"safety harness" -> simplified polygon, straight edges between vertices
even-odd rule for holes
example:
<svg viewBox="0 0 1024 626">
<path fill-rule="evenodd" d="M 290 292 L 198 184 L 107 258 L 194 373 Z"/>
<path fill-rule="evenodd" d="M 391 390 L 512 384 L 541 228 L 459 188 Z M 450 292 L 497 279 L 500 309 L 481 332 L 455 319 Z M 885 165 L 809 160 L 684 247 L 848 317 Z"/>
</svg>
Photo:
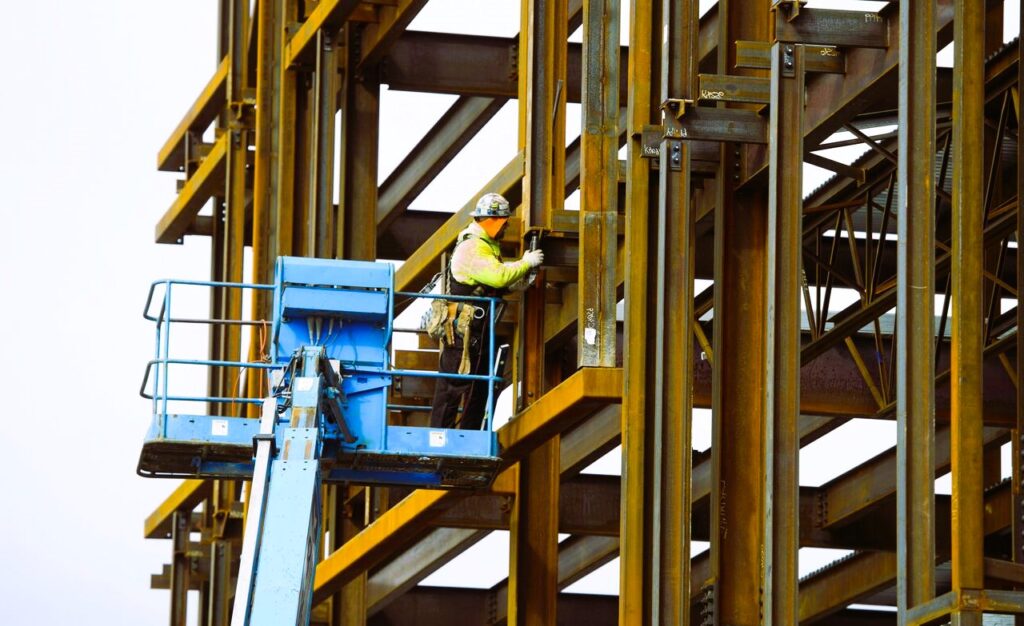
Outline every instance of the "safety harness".
<svg viewBox="0 0 1024 626">
<path fill-rule="evenodd" d="M 451 302 L 444 299 L 431 299 L 430 308 L 421 321 L 421 326 L 430 337 L 439 341 L 442 348 L 446 345 L 454 345 L 456 335 L 463 339 L 463 349 L 458 374 L 467 374 L 471 372 L 469 352 L 473 322 L 486 316 L 486 310 L 471 303 L 463 301 Z M 469 285 L 456 280 L 451 272 L 451 259 L 446 269 L 450 295 L 479 297 L 500 295 L 500 291 L 483 285 Z M 471 233 L 464 233 L 453 247 L 452 256 L 459 245 L 470 238 L 480 238 Z M 432 289 L 439 276 L 428 285 Z"/>
</svg>

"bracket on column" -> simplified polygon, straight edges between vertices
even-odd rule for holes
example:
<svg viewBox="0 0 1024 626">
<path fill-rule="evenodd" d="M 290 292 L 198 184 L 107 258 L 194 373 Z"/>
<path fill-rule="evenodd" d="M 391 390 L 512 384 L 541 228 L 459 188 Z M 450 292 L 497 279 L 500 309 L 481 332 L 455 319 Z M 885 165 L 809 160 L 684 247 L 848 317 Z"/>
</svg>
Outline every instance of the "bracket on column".
<svg viewBox="0 0 1024 626">
<path fill-rule="evenodd" d="M 773 0 L 771 8 L 772 11 L 777 11 L 781 8 L 786 15 L 788 20 L 792 20 L 799 16 L 802 7 L 807 4 L 807 0 Z"/>
<path fill-rule="evenodd" d="M 812 73 L 831 73 L 844 74 L 846 70 L 846 56 L 844 52 L 835 46 L 817 45 L 806 45 L 805 50 L 805 71 Z M 761 41 L 736 41 L 736 63 L 735 67 L 753 69 L 770 69 L 771 63 L 771 58 L 770 54 L 771 44 Z"/>
<path fill-rule="evenodd" d="M 705 107 L 691 107 L 686 114 L 678 118 L 667 117 L 663 135 L 669 138 L 686 140 L 764 144 L 768 143 L 768 120 L 757 111 L 741 109 L 728 109 Z"/>
<path fill-rule="evenodd" d="M 768 104 L 770 100 L 770 83 L 769 78 L 715 74 L 698 74 L 700 101 L 729 102 L 760 104 Z"/>
</svg>

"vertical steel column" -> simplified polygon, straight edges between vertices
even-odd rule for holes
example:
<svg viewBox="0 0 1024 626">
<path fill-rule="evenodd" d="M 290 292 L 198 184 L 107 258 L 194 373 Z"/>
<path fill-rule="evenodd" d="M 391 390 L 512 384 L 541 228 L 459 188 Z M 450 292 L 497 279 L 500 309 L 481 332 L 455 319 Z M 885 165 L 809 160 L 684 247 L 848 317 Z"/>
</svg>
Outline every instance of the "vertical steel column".
<svg viewBox="0 0 1024 626">
<path fill-rule="evenodd" d="M 765 623 L 777 626 L 796 624 L 798 620 L 797 587 L 798 579 L 797 556 L 799 548 L 799 494 L 798 471 L 800 447 L 797 426 L 800 409 L 800 315 L 802 240 L 802 191 L 804 80 L 804 49 L 802 45 L 776 43 L 772 46 L 771 95 L 769 138 L 769 171 L 766 328 L 767 334 L 765 406 L 766 453 L 769 457 L 766 478 L 767 525 L 764 575 Z"/>
<path fill-rule="evenodd" d="M 556 436 L 519 462 L 516 498 L 511 518 L 508 626 L 549 626 L 556 623 L 556 603 L 558 592 L 558 507 L 552 504 L 558 502 L 560 489 L 560 437 Z"/>
<path fill-rule="evenodd" d="M 328 501 L 325 507 L 325 521 L 330 534 L 330 543 L 326 546 L 326 553 L 331 553 L 341 548 L 343 544 L 357 535 L 363 527 L 361 522 L 364 518 L 367 496 L 363 494 L 364 511 L 353 510 L 349 500 L 356 500 L 355 496 L 361 488 L 346 483 L 327 487 Z M 331 598 L 331 626 L 358 626 L 367 622 L 366 590 L 367 572 L 364 571 L 344 585 L 341 590 Z"/>
<path fill-rule="evenodd" d="M 625 266 L 625 317 L 624 356 L 625 376 L 623 406 L 621 414 L 622 448 L 620 527 L 620 579 L 619 624 L 623 626 L 649 626 L 652 622 L 655 587 L 657 583 L 651 578 L 654 568 L 649 500 L 651 495 L 650 468 L 646 442 L 653 430 L 648 427 L 654 397 L 648 397 L 648 389 L 653 380 L 649 373 L 653 350 L 649 351 L 648 330 L 653 327 L 655 310 L 647 305 L 650 292 L 654 285 L 648 260 L 653 251 L 650 234 L 652 197 L 651 172 L 649 163 L 643 156 L 642 129 L 654 122 L 657 109 L 653 105 L 654 51 L 658 49 L 659 28 L 655 28 L 660 3 L 649 0 L 631 0 L 628 69 L 629 95 L 627 105 L 628 142 L 626 191 Z"/>
<path fill-rule="evenodd" d="M 341 203 L 338 213 L 337 226 L 338 230 L 336 258 L 376 260 L 376 231 L 378 152 L 380 116 L 380 84 L 378 67 L 358 68 L 360 35 L 351 22 L 346 27 L 346 60 L 342 112 Z"/>
<path fill-rule="evenodd" d="M 525 100 L 519 104 L 525 107 L 525 155 L 526 169 L 523 187 L 524 222 L 526 229 L 549 230 L 551 212 L 561 209 L 564 202 L 564 185 L 558 185 L 564 178 L 564 152 L 567 45 L 567 0 L 526 0 L 528 7 L 524 31 L 529 34 L 526 42 L 527 56 L 526 74 L 520 79 L 526 81 Z"/>
<path fill-rule="evenodd" d="M 313 257 L 330 258 L 334 256 L 335 241 L 333 188 L 334 182 L 335 121 L 337 110 L 337 90 L 335 77 L 337 73 L 334 36 L 322 28 L 316 34 L 316 62 L 312 80 L 312 130 L 310 134 L 309 149 L 310 174 L 308 181 L 308 202 L 309 228 L 306 234 L 307 248 Z"/>
<path fill-rule="evenodd" d="M 654 623 L 687 625 L 690 621 L 690 543 L 692 451 L 692 360 L 694 312 L 695 220 L 690 187 L 690 146 L 674 133 L 677 117 L 695 94 L 699 18 L 698 3 L 693 0 L 663 0 L 660 92 L 665 132 L 660 148 L 658 208 L 655 230 L 657 248 L 654 386 L 647 392 L 655 396 L 652 424 L 662 441 L 651 450 L 660 462 L 654 469 L 655 490 L 652 506 L 661 514 L 654 518 L 655 558 L 659 559 Z"/>
<path fill-rule="evenodd" d="M 313 252 L 309 244 L 310 240 L 311 221 L 309 197 L 309 182 L 312 166 L 308 157 L 310 149 L 311 133 L 313 124 L 311 100 L 312 96 L 311 84 L 312 85 L 311 74 L 303 68 L 297 71 L 297 84 L 295 113 L 296 119 L 294 138 L 294 152 L 293 211 L 291 215 L 293 232 L 292 237 L 293 254 L 297 256 L 311 256 Z"/>
<path fill-rule="evenodd" d="M 270 283 L 275 258 L 271 252 L 270 232 L 277 210 L 278 157 L 275 147 L 275 126 L 280 123 L 280 100 L 277 96 L 280 86 L 279 66 L 281 62 L 280 29 L 276 27 L 275 17 L 280 9 L 281 0 L 269 0 L 258 3 L 256 38 L 257 44 L 255 134 L 255 152 L 252 201 L 253 206 L 252 227 L 252 283 Z M 269 296 L 263 290 L 253 290 L 251 296 L 251 312 L 253 319 L 270 319 Z M 253 397 L 264 397 L 265 374 L 260 371 L 251 373 L 248 378 L 247 395 Z M 266 340 L 268 329 L 254 326 L 250 335 L 250 361 L 255 361 L 262 357 L 258 352 L 261 335 Z M 258 417 L 258 408 L 251 406 L 249 417 Z"/>
<path fill-rule="evenodd" d="M 935 437 L 934 430 L 934 321 L 935 207 L 934 156 L 936 152 L 935 123 L 935 2 L 929 0 L 918 3 L 900 3 L 899 124 L 897 229 L 897 327 L 896 331 L 897 383 L 897 545 L 898 561 L 897 592 L 900 614 L 931 599 L 935 595 L 934 476 Z"/>
<path fill-rule="evenodd" d="M 190 536 L 191 515 L 190 511 L 174 511 L 172 518 L 172 557 L 170 582 L 171 586 L 170 599 L 170 626 L 185 626 L 187 615 L 187 594 L 189 589 L 191 564 L 188 552 Z"/>
<path fill-rule="evenodd" d="M 526 99 L 519 104 L 525 107 L 525 168 L 523 186 L 523 215 L 524 233 L 539 234 L 551 228 L 551 214 L 564 206 L 564 149 L 568 21 L 566 0 L 527 0 L 526 23 L 523 28 L 528 33 L 526 74 L 520 79 L 526 81 Z M 533 285 L 524 292 L 518 334 L 521 356 L 519 367 L 521 372 L 522 394 L 517 400 L 517 407 L 522 408 L 537 400 L 544 393 L 544 333 L 543 328 L 545 280 L 542 270 Z"/>
<path fill-rule="evenodd" d="M 765 371 L 767 234 L 767 198 L 763 188 L 740 192 L 735 186 L 747 167 L 742 144 L 723 144 L 716 190 L 714 276 L 714 308 L 712 388 L 713 431 L 712 435 L 711 566 L 713 587 L 706 594 L 716 624 L 758 626 L 761 622 L 762 547 L 764 543 L 765 493 L 764 390 L 768 384 Z M 719 0 L 718 69 L 722 72 L 764 76 L 765 72 L 736 70 L 735 40 L 768 40 L 769 4 Z"/>
<path fill-rule="evenodd" d="M 614 367 L 616 354 L 616 295 L 618 151 L 620 0 L 583 0 L 583 59 L 581 159 L 580 182 L 581 201 L 579 221 L 580 255 L 579 271 L 578 328 L 578 366 Z"/>
<path fill-rule="evenodd" d="M 209 591 L 206 626 L 229 626 L 231 599 L 233 592 L 231 572 L 231 564 L 233 553 L 231 541 L 223 539 L 216 539 L 210 545 Z"/>
<path fill-rule="evenodd" d="M 524 231 L 539 233 L 550 228 L 550 215 L 564 203 L 564 151 L 567 44 L 567 0 L 526 0 L 524 32 L 528 33 L 525 83 L 526 99 L 519 104 L 525 108 L 525 168 L 523 185 Z M 559 501 L 559 437 L 554 437 L 519 462 L 516 500 L 511 522 L 508 624 L 513 626 L 554 624 L 556 620 L 558 553 L 558 509 L 551 503 Z M 537 401 L 543 393 L 544 339 L 543 329 L 545 285 L 542 271 L 535 284 L 524 293 L 518 338 L 521 346 L 522 396 L 517 399 L 520 407 Z"/>
<path fill-rule="evenodd" d="M 270 259 L 295 254 L 293 241 L 294 235 L 296 144 L 298 85 L 297 71 L 288 68 L 282 60 L 277 66 L 277 85 L 274 93 L 278 103 L 274 143 L 271 149 L 276 155 L 276 212 L 271 223 L 270 246 L 268 252 Z M 279 42 L 276 47 L 278 58 L 283 59 L 283 52 L 289 36 L 288 25 L 294 23 L 298 15 L 298 0 L 275 0 L 276 29 Z"/>
<path fill-rule="evenodd" d="M 954 35 L 953 170 L 951 316 L 952 334 L 951 355 L 952 574 L 954 591 L 977 590 L 984 586 L 982 496 L 982 394 L 983 330 L 982 275 L 984 209 L 979 199 L 984 197 L 982 149 L 984 141 L 984 0 L 963 0 L 955 4 Z M 959 611 L 952 613 L 952 626 L 981 625 L 981 612 Z"/>
<path fill-rule="evenodd" d="M 345 29 L 345 64 L 342 91 L 342 126 L 340 166 L 340 205 L 336 216 L 335 257 L 371 261 L 376 260 L 377 230 L 376 226 L 378 153 L 380 114 L 380 86 L 378 66 L 359 68 L 361 34 L 350 22 Z M 341 591 L 335 598 L 334 623 L 346 626 L 358 626 L 366 623 L 367 616 L 366 593 L 367 573 L 363 572 L 343 586 Z M 343 528 L 341 540 L 347 540 L 359 531 L 349 523 L 336 519 L 335 528 Z M 369 490 L 364 496 L 369 508 Z"/>
<path fill-rule="evenodd" d="M 224 228 L 225 206 L 223 197 L 216 196 L 212 198 L 212 213 L 210 281 L 224 281 Z M 222 360 L 225 332 L 224 325 L 211 325 L 209 337 L 209 355 L 212 360 Z M 210 318 L 215 319 L 224 319 L 226 304 L 226 289 L 216 288 L 211 290 L 210 307 Z M 211 397 L 223 396 L 224 367 L 210 367 L 208 374 L 208 389 Z M 222 415 L 224 407 L 222 403 L 208 403 L 208 410 L 211 415 Z"/>
<path fill-rule="evenodd" d="M 1022 489 L 1022 477 L 1024 477 L 1024 385 L 1020 379 L 1024 370 L 1024 311 L 1019 299 L 1016 309 L 1016 369 L 1018 380 L 1016 388 L 1016 428 L 1013 435 L 1012 448 L 1012 483 L 1014 504 L 1011 528 L 1011 539 L 1013 547 L 1013 561 L 1019 564 L 1024 563 L 1024 489 Z M 1024 221 L 1024 141 L 1017 140 L 1017 217 L 1016 240 L 1017 244 L 1016 265 L 1016 275 L 1018 294 L 1024 289 Z M 1024 83 L 1024 63 L 1018 63 L 1018 102 Z M 1024 58 L 1024 39 L 1018 39 L 1018 58 Z M 1017 106 L 1018 130 L 1022 127 L 1021 122 L 1024 118 L 1019 101 Z M 1016 616 L 1016 626 L 1024 626 L 1024 616 Z M 1020 12 L 1021 26 L 1024 26 L 1024 12 Z"/>
<path fill-rule="evenodd" d="M 247 83 L 247 63 L 248 53 L 246 42 L 249 18 L 249 2 L 245 0 L 233 0 L 230 7 L 229 66 L 227 85 L 226 131 L 229 136 L 226 163 L 226 211 L 224 261 L 224 279 L 230 282 L 242 282 L 244 252 L 247 159 L 248 151 L 248 131 L 245 118 L 247 106 L 245 102 L 245 90 Z M 241 338 L 241 326 L 231 325 L 224 329 L 225 341 L 223 359 L 233 361 L 240 360 Z M 230 289 L 225 294 L 226 307 L 225 318 L 237 320 L 242 318 L 242 292 L 238 289 Z M 222 381 L 224 394 L 232 396 L 238 394 L 241 375 L 239 368 L 226 368 L 226 378 Z"/>
</svg>

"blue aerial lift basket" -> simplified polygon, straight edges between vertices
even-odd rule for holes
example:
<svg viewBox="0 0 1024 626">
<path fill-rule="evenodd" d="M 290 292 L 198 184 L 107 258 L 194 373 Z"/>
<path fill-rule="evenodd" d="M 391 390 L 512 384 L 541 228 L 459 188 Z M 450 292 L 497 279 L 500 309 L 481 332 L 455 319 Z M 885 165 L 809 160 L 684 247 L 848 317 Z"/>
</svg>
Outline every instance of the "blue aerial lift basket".
<svg viewBox="0 0 1024 626">
<path fill-rule="evenodd" d="M 311 440 L 322 481 L 442 488 L 475 488 L 488 487 L 499 467 L 497 438 L 491 427 L 495 383 L 501 380 L 494 366 L 493 322 L 496 299 L 394 293 L 394 267 L 386 263 L 283 257 L 278 259 L 274 285 L 166 280 L 152 283 L 144 315 L 156 324 L 156 355 L 147 368 L 140 393 L 153 402 L 153 415 L 138 464 L 139 475 L 158 477 L 252 478 L 258 441 L 272 441 L 274 451 L 287 450 L 289 429 L 316 428 L 319 436 Z M 474 305 L 490 308 L 490 370 L 487 376 L 447 375 L 453 378 L 489 381 L 490 397 L 483 430 L 471 431 L 388 424 L 388 415 L 429 408 L 389 405 L 388 396 L 394 377 L 440 377 L 437 372 L 391 368 L 394 296 L 475 300 Z M 170 329 L 176 323 L 267 325 L 266 321 L 203 320 L 176 318 L 171 314 L 172 288 L 177 285 L 273 292 L 273 318 L 270 322 L 269 362 L 256 363 L 170 358 Z M 169 394 L 168 377 L 172 367 L 226 368 L 230 372 L 266 370 L 273 384 L 264 399 Z M 261 425 L 261 419 L 230 416 L 234 408 L 251 404 L 265 405 L 270 398 L 276 407 L 271 425 Z M 207 407 L 207 414 L 168 412 L 168 404 L 192 403 Z M 299 408 L 292 400 L 316 388 L 316 396 Z M 159 313 L 150 313 L 159 286 L 165 287 Z"/>
</svg>

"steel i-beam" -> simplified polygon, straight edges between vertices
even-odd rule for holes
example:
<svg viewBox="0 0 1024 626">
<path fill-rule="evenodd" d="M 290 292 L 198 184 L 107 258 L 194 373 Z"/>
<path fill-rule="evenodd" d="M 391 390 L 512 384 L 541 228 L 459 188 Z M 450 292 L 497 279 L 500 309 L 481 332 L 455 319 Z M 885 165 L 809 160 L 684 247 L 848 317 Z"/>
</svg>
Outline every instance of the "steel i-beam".
<svg viewBox="0 0 1024 626">
<path fill-rule="evenodd" d="M 1018 331 L 1016 335 L 1016 429 L 1013 437 L 1011 466 L 1012 470 L 1013 506 L 1012 529 L 1013 561 L 1019 564 L 1024 564 L 1024 490 L 1022 490 L 1022 475 L 1024 475 L 1024 442 L 1021 437 L 1024 432 L 1024 387 L 1021 383 L 1021 376 L 1024 371 L 1024 334 L 1019 331 L 1024 328 L 1024 309 L 1018 301 L 1016 320 Z M 1024 287 L 1024 254 L 1020 253 L 1021 244 L 1024 240 L 1024 221 L 1021 217 L 1024 213 L 1024 195 L 1019 191 L 1024 189 L 1024 142 L 1018 140 L 1017 145 L 1017 222 L 1016 239 L 1018 246 L 1016 272 L 1018 295 Z M 1024 84 L 1024 64 L 1018 62 L 1018 91 L 1017 108 L 1018 120 L 1024 119 L 1020 113 L 1020 86 Z M 1024 39 L 1018 39 L 1018 60 L 1024 53 Z M 1018 616 L 1016 622 L 1017 626 L 1024 626 L 1024 617 Z M 1024 12 L 1021 12 L 1021 22 L 1024 26 Z"/>
<path fill-rule="evenodd" d="M 347 58 L 342 116 L 343 131 L 342 135 L 341 182 L 341 206 L 338 211 L 336 253 L 337 258 L 364 260 L 376 260 L 376 236 L 378 151 L 380 116 L 380 91 L 379 68 L 375 66 L 357 68 L 361 48 L 357 44 L 361 35 L 351 22 L 346 27 L 346 50 Z"/>
<path fill-rule="evenodd" d="M 804 46 L 799 44 L 775 43 L 772 48 L 771 91 L 772 97 L 769 126 L 769 178 L 766 329 L 767 333 L 765 408 L 766 449 L 770 457 L 766 467 L 765 495 L 767 504 L 764 595 L 766 623 L 778 626 L 797 623 L 797 568 L 799 505 L 798 466 L 800 445 L 797 430 L 797 421 L 800 410 L 800 320 L 802 213 L 802 185 L 803 139 L 801 135 L 804 104 Z"/>
<path fill-rule="evenodd" d="M 564 151 L 561 140 L 565 131 L 565 89 L 568 25 L 565 3 L 557 0 L 530 0 L 524 4 L 522 31 L 527 34 L 526 50 L 525 101 L 520 102 L 521 111 L 525 106 L 524 128 L 526 162 L 523 184 L 523 225 L 528 237 L 536 237 L 549 228 L 551 213 L 560 210 L 564 201 Z M 520 461 L 510 544 L 509 626 L 554 624 L 557 593 L 557 508 L 548 504 L 557 500 L 559 491 L 559 437 L 554 436 Z M 544 320 L 545 280 L 541 270 L 534 284 L 523 294 L 518 341 L 522 348 L 516 365 L 523 394 L 516 399 L 518 407 L 524 408 L 538 401 L 544 393 Z"/>
<path fill-rule="evenodd" d="M 246 180 L 249 130 L 246 126 L 245 90 L 247 85 L 247 57 L 246 37 L 249 20 L 249 3 L 244 0 L 232 0 L 229 15 L 229 68 L 225 117 L 228 137 L 225 192 L 227 200 L 224 257 L 224 281 L 243 283 L 243 258 L 246 217 Z M 241 354 L 241 326 L 229 325 L 224 331 L 224 351 L 221 358 L 230 361 L 239 361 Z M 242 290 L 229 288 L 224 295 L 226 303 L 225 319 L 242 319 Z M 230 396 L 238 393 L 241 372 L 236 368 L 223 368 L 222 389 Z"/>
<path fill-rule="evenodd" d="M 935 192 L 934 157 L 936 150 L 935 123 L 935 4 L 930 0 L 919 3 L 900 3 L 899 125 L 897 226 L 898 230 L 897 257 L 896 401 L 897 405 L 897 554 L 898 558 L 897 601 L 902 612 L 931 600 L 935 595 L 934 476 L 935 440 L 934 411 L 935 368 L 934 359 L 935 230 L 934 223 Z"/>
<path fill-rule="evenodd" d="M 298 121 L 298 70 L 289 69 L 285 63 L 279 62 L 274 65 L 277 79 L 275 97 L 277 101 L 276 140 L 277 161 L 276 166 L 275 205 L 276 211 L 271 220 L 270 248 L 268 252 L 271 258 L 296 254 L 294 239 L 295 192 L 297 167 L 296 150 L 296 132 Z M 276 28 L 278 62 L 283 57 L 288 36 L 288 25 L 298 20 L 298 0 L 275 0 L 276 8 Z"/>
<path fill-rule="evenodd" d="M 645 452 L 648 435 L 648 416 L 654 400 L 648 396 L 648 329 L 653 328 L 654 310 L 648 306 L 648 296 L 653 287 L 648 262 L 651 252 L 649 237 L 651 225 L 651 180 L 650 167 L 645 159 L 641 130 L 655 122 L 655 111 L 652 105 L 652 55 L 657 48 L 654 0 L 632 0 L 630 6 L 630 54 L 628 60 L 629 97 L 627 107 L 628 140 L 625 246 L 631 253 L 626 255 L 624 360 L 625 374 L 623 409 L 621 413 L 622 463 L 621 475 L 622 487 L 621 519 L 619 623 L 625 626 L 645 626 L 652 623 L 653 582 L 648 564 L 652 562 L 651 514 L 648 503 L 648 456 Z"/>
<path fill-rule="evenodd" d="M 257 45 L 255 135 L 255 152 L 252 200 L 252 270 L 251 278 L 253 283 L 269 283 L 274 259 L 271 250 L 271 226 L 277 205 L 278 160 L 276 151 L 272 150 L 272 138 L 280 121 L 280 100 L 276 95 L 280 88 L 280 73 L 276 71 L 281 58 L 280 29 L 275 27 L 277 14 L 282 4 L 281 0 L 260 2 L 257 11 Z M 252 290 L 251 301 L 252 319 L 266 319 L 270 318 L 269 299 L 263 290 Z M 251 375 L 246 393 L 250 397 L 262 397 L 263 375 Z M 261 343 L 259 339 L 260 328 L 254 327 L 250 336 L 250 362 L 263 358 L 256 352 Z"/>
<path fill-rule="evenodd" d="M 579 277 L 577 362 L 579 366 L 614 366 L 616 355 L 616 287 L 618 167 L 619 71 L 620 0 L 584 0 L 583 5 L 583 70 L 580 187 L 581 198 L 579 227 L 580 251 Z"/>
<path fill-rule="evenodd" d="M 305 235 L 307 249 L 314 257 L 327 258 L 333 257 L 335 244 L 333 191 L 334 177 L 335 125 L 337 96 L 335 77 L 337 73 L 336 60 L 336 43 L 330 33 L 320 29 L 316 36 L 316 60 L 312 80 L 311 98 L 312 102 L 312 128 L 309 139 L 309 161 L 311 169 L 309 173 L 307 198 L 309 205 L 306 212 L 309 217 Z"/>
<path fill-rule="evenodd" d="M 763 187 L 741 190 L 739 184 L 748 166 L 747 151 L 740 143 L 724 143 L 715 188 L 717 209 L 714 213 L 714 306 L 712 389 L 712 442 L 711 511 L 711 546 L 710 551 L 711 587 L 706 590 L 703 610 L 709 612 L 717 625 L 760 626 L 765 507 L 762 479 L 766 463 L 763 417 L 765 412 L 763 390 L 768 384 L 764 364 L 766 335 L 767 197 Z M 721 72 L 732 71 L 736 63 L 734 40 L 768 40 L 769 4 L 719 0 L 718 9 L 721 26 L 718 43 L 718 66 Z M 740 69 L 739 73 L 764 77 L 765 71 Z"/>
<path fill-rule="evenodd" d="M 188 552 L 191 513 L 187 511 L 174 511 L 172 518 L 172 538 L 173 550 L 171 566 L 170 621 L 170 626 L 185 626 L 187 618 L 187 605 L 191 564 Z"/>
<path fill-rule="evenodd" d="M 955 4 L 954 32 L 952 260 L 951 427 L 952 510 L 952 582 L 955 593 L 981 589 L 984 585 L 982 514 L 982 367 L 984 334 L 982 297 L 983 287 L 982 261 L 985 210 L 978 200 L 984 197 L 983 158 L 985 120 L 984 105 L 984 0 L 963 0 Z M 956 610 L 951 614 L 953 626 L 981 625 L 981 611 Z"/>
<path fill-rule="evenodd" d="M 691 149 L 673 130 L 683 109 L 695 94 L 697 43 L 699 31 L 698 3 L 692 0 L 663 0 L 661 12 L 663 39 L 661 47 L 660 97 L 666 134 L 660 145 L 658 200 L 654 235 L 656 256 L 650 258 L 655 273 L 654 372 L 647 392 L 655 398 L 649 452 L 653 453 L 653 491 L 650 505 L 653 513 L 654 559 L 652 579 L 657 585 L 652 623 L 689 625 L 691 481 L 692 362 L 694 316 L 695 214 L 690 187 Z"/>
</svg>

